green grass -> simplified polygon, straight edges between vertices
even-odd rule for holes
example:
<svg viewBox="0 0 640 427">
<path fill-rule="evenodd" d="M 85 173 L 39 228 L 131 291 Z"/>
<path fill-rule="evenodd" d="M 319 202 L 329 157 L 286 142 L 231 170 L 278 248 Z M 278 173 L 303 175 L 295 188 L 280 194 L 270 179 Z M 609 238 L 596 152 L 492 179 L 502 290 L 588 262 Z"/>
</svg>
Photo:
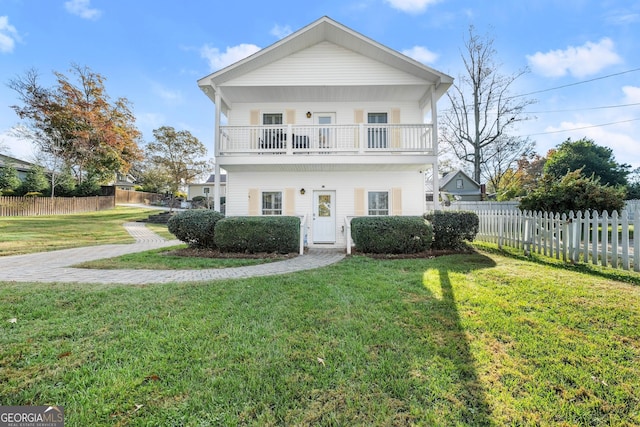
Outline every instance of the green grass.
<svg viewBox="0 0 640 427">
<path fill-rule="evenodd" d="M 425 426 L 540 425 L 640 425 L 640 287 L 605 278 L 490 252 L 412 260 L 376 260 L 355 256 L 327 268 L 282 276 L 192 284 L 126 286 L 0 283 L 0 402 L 5 405 L 63 404 L 67 426 L 106 425 L 314 425 L 421 425 Z"/>
<path fill-rule="evenodd" d="M 110 210 L 70 215 L 41 216 L 29 217 L 0 217 L 0 256 L 21 254 L 83 246 L 103 244 L 126 243 L 131 243 L 135 241 L 121 225 L 125 222 L 134 221 L 147 218 L 151 214 L 157 213 L 157 210 L 121 207 Z"/>
</svg>

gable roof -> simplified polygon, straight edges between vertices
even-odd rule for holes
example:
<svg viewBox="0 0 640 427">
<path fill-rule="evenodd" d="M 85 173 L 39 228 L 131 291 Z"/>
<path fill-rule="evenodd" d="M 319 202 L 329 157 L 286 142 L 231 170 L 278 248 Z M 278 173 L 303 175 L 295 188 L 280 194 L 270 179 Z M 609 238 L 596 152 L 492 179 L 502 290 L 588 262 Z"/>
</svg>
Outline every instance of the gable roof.
<svg viewBox="0 0 640 427">
<path fill-rule="evenodd" d="M 455 178 L 460 175 L 462 175 L 467 178 L 467 180 L 474 184 L 479 188 L 480 188 L 480 184 L 478 183 L 466 173 L 462 170 L 458 169 L 447 174 L 443 177 L 439 184 L 441 188 L 443 188 L 450 182 Z"/>
<path fill-rule="evenodd" d="M 0 168 L 4 167 L 8 164 L 12 164 L 16 169 L 16 170 L 25 172 L 31 169 L 35 165 L 29 162 L 12 157 L 6 155 L 0 154 Z"/>
<path fill-rule="evenodd" d="M 248 93 L 258 97 L 255 87 L 241 86 L 230 86 L 233 80 L 323 42 L 328 42 L 400 71 L 418 79 L 422 84 L 411 88 L 412 96 L 427 107 L 430 100 L 428 95 L 433 90 L 439 99 L 453 83 L 453 78 L 383 45 L 325 16 L 252 55 L 198 80 L 198 85 L 214 103 L 216 91 L 220 94 L 222 99 L 221 111 L 226 112 L 236 100 Z M 319 97 L 345 90 L 344 86 L 331 88 L 318 81 L 317 85 L 310 84 L 305 88 Z M 273 97 L 273 89 L 268 96 Z"/>
</svg>

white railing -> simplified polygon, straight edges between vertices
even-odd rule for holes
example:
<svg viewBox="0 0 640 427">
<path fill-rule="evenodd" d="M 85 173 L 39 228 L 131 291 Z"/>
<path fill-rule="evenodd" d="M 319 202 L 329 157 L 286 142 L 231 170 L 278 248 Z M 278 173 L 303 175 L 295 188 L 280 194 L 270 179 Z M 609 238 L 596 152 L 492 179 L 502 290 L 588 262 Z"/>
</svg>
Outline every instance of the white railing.
<svg viewBox="0 0 640 427">
<path fill-rule="evenodd" d="M 356 124 L 354 125 L 310 125 L 306 126 L 290 125 L 262 126 L 221 126 L 219 151 L 220 155 L 273 154 L 335 154 L 388 152 L 434 154 L 432 135 L 432 124 Z"/>
<path fill-rule="evenodd" d="M 579 212 L 559 215 L 555 214 L 514 210 L 495 211 L 484 210 L 475 212 L 479 218 L 479 230 L 476 240 L 497 243 L 499 247 L 506 246 L 524 250 L 527 254 L 533 252 L 565 261 L 590 263 L 640 272 L 640 239 L 635 239 L 634 232 L 640 230 L 640 215 L 635 215 L 632 220 L 625 209 L 620 215 L 615 210 L 610 216 L 606 211 L 600 215 L 596 212 Z"/>
</svg>

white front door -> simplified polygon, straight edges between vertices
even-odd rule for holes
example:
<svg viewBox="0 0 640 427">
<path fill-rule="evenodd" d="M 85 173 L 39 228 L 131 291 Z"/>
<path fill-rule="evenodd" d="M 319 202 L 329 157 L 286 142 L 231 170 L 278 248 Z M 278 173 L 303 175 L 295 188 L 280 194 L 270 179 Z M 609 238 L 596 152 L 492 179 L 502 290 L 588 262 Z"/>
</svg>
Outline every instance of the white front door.
<svg viewBox="0 0 640 427">
<path fill-rule="evenodd" d="M 320 127 L 318 133 L 318 148 L 335 148 L 335 132 L 334 128 L 330 127 Z M 335 124 L 335 113 L 314 113 L 315 121 L 316 125 L 331 125 Z"/>
<path fill-rule="evenodd" d="M 336 239 L 335 197 L 335 191 L 314 191 L 313 235 L 313 243 L 335 243 Z"/>
</svg>

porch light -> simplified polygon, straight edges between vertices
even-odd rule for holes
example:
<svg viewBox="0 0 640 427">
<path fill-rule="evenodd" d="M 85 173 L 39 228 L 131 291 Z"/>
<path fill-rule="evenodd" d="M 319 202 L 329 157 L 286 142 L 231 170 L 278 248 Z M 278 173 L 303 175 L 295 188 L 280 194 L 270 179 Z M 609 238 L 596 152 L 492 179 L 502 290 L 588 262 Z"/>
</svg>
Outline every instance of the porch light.
<svg viewBox="0 0 640 427">
<path fill-rule="evenodd" d="M 309 110 L 306 114 L 306 116 L 309 120 L 312 116 L 312 114 Z"/>
<path fill-rule="evenodd" d="M 306 189 L 302 188 L 300 190 L 300 194 L 303 195 L 304 195 L 306 191 L 304 190 Z"/>
</svg>

